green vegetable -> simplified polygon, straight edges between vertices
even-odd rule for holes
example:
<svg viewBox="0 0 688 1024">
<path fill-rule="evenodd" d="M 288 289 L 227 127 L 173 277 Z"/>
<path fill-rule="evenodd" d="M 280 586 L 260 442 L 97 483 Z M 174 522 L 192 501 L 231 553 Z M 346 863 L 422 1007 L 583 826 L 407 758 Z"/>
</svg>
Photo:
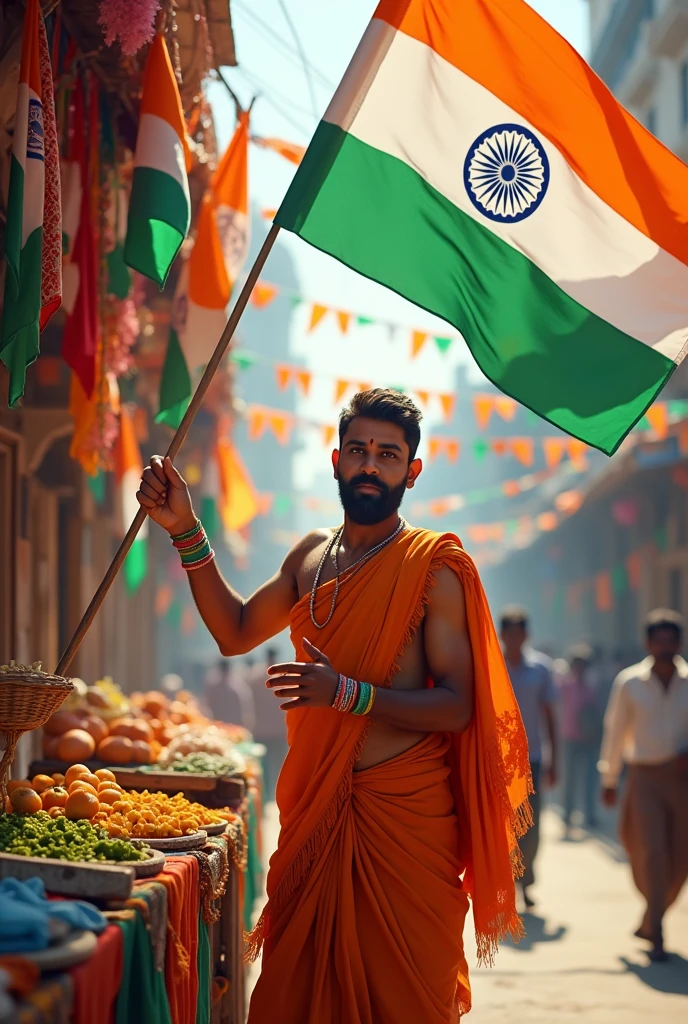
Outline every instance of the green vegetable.
<svg viewBox="0 0 688 1024">
<path fill-rule="evenodd" d="M 84 861 L 140 861 L 146 857 L 145 851 L 124 840 L 111 840 L 105 830 L 85 821 L 73 822 L 63 817 L 53 818 L 44 810 L 32 815 L 18 813 L 0 814 L 0 852 L 23 856 L 36 856 L 67 860 L 71 862 Z"/>
<path fill-rule="evenodd" d="M 183 756 L 179 756 L 164 767 L 159 765 L 147 767 L 147 770 L 156 771 L 165 770 L 193 774 L 210 774 L 218 776 L 224 776 L 236 774 L 238 765 L 236 760 L 223 755 L 200 752 L 195 752 Z"/>
</svg>

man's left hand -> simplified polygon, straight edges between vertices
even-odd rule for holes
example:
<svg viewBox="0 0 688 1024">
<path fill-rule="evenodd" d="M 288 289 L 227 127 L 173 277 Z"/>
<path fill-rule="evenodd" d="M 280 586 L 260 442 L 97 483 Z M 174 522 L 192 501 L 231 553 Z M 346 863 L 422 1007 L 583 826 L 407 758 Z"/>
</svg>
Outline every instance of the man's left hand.
<svg viewBox="0 0 688 1024">
<path fill-rule="evenodd" d="M 283 710 L 291 710 L 303 707 L 331 707 L 337 690 L 339 675 L 333 668 L 328 658 L 304 637 L 303 645 L 307 655 L 314 659 L 310 662 L 297 662 L 281 664 L 269 667 L 267 685 L 278 699 L 286 699 L 287 703 L 280 705 Z"/>
</svg>

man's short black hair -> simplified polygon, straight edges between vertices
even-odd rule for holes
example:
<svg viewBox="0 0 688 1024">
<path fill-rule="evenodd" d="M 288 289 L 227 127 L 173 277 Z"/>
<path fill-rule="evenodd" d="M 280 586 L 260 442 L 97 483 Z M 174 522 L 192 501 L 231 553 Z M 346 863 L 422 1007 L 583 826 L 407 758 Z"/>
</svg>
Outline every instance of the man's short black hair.
<svg viewBox="0 0 688 1024">
<path fill-rule="evenodd" d="M 684 628 L 684 621 L 682 616 L 677 612 L 671 609 L 663 608 L 657 608 L 650 612 L 645 621 L 646 636 L 649 640 L 655 632 L 664 629 L 669 629 L 674 630 L 679 640 L 682 637 Z"/>
<path fill-rule="evenodd" d="M 409 397 L 392 389 L 377 388 L 357 393 L 341 411 L 339 422 L 339 441 L 341 446 L 348 427 L 355 417 L 366 417 L 395 424 L 403 429 L 405 440 L 409 448 L 410 462 L 415 458 L 420 440 L 420 424 L 423 414 Z"/>
<path fill-rule="evenodd" d="M 528 613 L 525 607 L 517 605 L 509 605 L 503 609 L 500 618 L 500 628 L 503 630 L 508 627 L 518 626 L 527 629 L 529 622 Z"/>
</svg>

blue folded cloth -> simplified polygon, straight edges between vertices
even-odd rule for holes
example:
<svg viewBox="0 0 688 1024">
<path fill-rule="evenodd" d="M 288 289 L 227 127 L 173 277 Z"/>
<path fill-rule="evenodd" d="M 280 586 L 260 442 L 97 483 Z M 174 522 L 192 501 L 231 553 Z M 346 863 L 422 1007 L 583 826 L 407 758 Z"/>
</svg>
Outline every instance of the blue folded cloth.
<svg viewBox="0 0 688 1024">
<path fill-rule="evenodd" d="M 49 944 L 49 918 L 55 918 L 67 923 L 72 929 L 87 930 L 100 934 L 108 926 L 105 917 L 91 904 L 80 901 L 49 901 L 45 895 L 44 882 L 37 876 L 23 882 L 11 877 L 0 882 L 0 953 L 16 953 L 46 949 Z"/>
</svg>

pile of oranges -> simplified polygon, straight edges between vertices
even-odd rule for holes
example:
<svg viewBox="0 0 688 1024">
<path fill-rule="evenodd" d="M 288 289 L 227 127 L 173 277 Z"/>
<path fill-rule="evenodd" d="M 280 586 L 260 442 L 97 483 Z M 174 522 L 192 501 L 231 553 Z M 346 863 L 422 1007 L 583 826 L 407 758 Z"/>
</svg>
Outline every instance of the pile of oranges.
<svg viewBox="0 0 688 1024">
<path fill-rule="evenodd" d="M 8 785 L 9 797 L 7 811 L 30 814 L 43 810 L 49 812 L 52 817 L 65 816 L 72 820 L 86 820 L 93 821 L 101 806 L 100 794 L 117 785 L 115 775 L 106 768 L 93 773 L 82 763 L 70 767 L 64 776 L 58 772 L 51 776 L 41 774 L 34 776 L 33 780 L 13 780 Z"/>
<path fill-rule="evenodd" d="M 93 773 L 84 764 L 74 764 L 64 774 L 37 775 L 31 780 L 15 780 L 8 784 L 9 797 L 7 811 L 28 814 L 46 811 L 53 817 L 65 817 L 72 820 L 86 820 L 106 830 L 111 838 L 124 839 L 144 839 L 177 838 L 195 833 L 205 825 L 218 824 L 232 819 L 234 814 L 230 810 L 215 811 L 189 801 L 180 793 L 172 797 L 162 792 L 141 792 L 125 791 L 117 784 L 115 774 L 108 769 L 99 769 Z"/>
</svg>

